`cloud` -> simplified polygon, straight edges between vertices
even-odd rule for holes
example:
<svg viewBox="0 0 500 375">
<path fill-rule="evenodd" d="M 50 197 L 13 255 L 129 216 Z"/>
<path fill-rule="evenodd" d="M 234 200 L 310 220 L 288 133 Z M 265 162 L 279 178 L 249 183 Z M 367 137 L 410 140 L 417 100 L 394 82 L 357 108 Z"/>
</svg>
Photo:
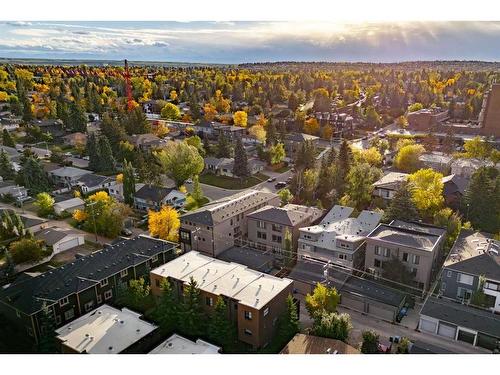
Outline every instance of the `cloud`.
<svg viewBox="0 0 500 375">
<path fill-rule="evenodd" d="M 4 23 L 11 26 L 18 27 L 31 26 L 32 24 L 31 22 L 19 21 L 8 21 Z"/>
</svg>

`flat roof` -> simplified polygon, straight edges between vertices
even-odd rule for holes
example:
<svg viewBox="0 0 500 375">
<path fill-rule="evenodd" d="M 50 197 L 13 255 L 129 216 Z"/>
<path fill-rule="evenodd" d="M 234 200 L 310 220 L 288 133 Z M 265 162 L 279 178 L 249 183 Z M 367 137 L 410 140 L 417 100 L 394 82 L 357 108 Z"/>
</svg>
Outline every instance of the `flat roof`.
<svg viewBox="0 0 500 375">
<path fill-rule="evenodd" d="M 261 272 L 252 270 L 245 266 L 235 263 L 230 263 L 203 255 L 195 251 L 191 251 L 151 271 L 152 274 L 176 279 L 187 283 L 192 276 L 198 284 L 200 289 L 213 294 L 222 295 L 239 300 L 241 304 L 247 305 L 256 309 L 260 309 L 294 281 L 284 278 L 284 279 L 265 274 Z"/>
<path fill-rule="evenodd" d="M 434 229 L 424 230 L 420 230 L 415 226 L 411 227 L 406 227 L 402 225 L 395 225 L 391 224 L 381 224 L 368 235 L 367 238 L 380 240 L 386 242 L 397 245 L 401 245 L 427 251 L 433 251 L 436 244 L 444 233 L 440 235 L 433 233 Z"/>
<path fill-rule="evenodd" d="M 139 314 L 125 308 L 121 310 L 116 309 L 108 305 L 103 305 L 60 328 L 56 330 L 57 338 L 62 341 L 64 345 L 80 353 L 101 354 L 116 354 L 121 352 L 153 331 L 158 327 L 141 319 Z"/>
<path fill-rule="evenodd" d="M 217 258 L 227 262 L 233 262 L 247 266 L 252 269 L 258 271 L 265 272 L 269 271 L 271 266 L 274 261 L 274 256 L 270 254 L 263 251 L 247 247 L 239 247 L 235 246 L 226 250 L 217 256 Z"/>
<path fill-rule="evenodd" d="M 194 342 L 177 334 L 173 334 L 173 335 L 163 342 L 148 354 L 220 354 L 221 348 L 200 339 L 198 339 Z"/>
</svg>

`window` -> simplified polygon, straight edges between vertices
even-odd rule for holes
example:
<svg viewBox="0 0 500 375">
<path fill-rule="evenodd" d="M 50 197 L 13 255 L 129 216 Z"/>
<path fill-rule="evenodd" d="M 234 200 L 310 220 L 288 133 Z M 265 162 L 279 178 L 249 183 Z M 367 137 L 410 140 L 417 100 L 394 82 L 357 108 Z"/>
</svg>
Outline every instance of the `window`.
<svg viewBox="0 0 500 375">
<path fill-rule="evenodd" d="M 181 230 L 180 235 L 181 239 L 185 240 L 189 240 L 190 238 L 190 233 L 182 231 Z"/>
<path fill-rule="evenodd" d="M 244 331 L 245 335 L 252 336 L 252 331 L 248 329 L 244 329 Z"/>
<path fill-rule="evenodd" d="M 209 306 L 213 306 L 213 298 L 211 297 L 206 297 L 206 305 Z"/>
<path fill-rule="evenodd" d="M 110 300 L 108 299 L 112 298 L 113 295 L 112 290 L 109 290 L 104 293 L 104 299 L 106 300 Z"/>
<path fill-rule="evenodd" d="M 448 270 L 447 272 L 447 276 L 448 278 L 452 277 L 452 271 Z"/>
<path fill-rule="evenodd" d="M 458 298 L 465 301 L 471 300 L 470 299 L 472 295 L 472 291 L 471 290 L 459 287 L 458 286 L 457 293 L 457 298 Z"/>
<path fill-rule="evenodd" d="M 277 232 L 281 232 L 282 231 L 282 227 L 281 225 L 273 224 L 272 226 L 272 230 Z"/>
<path fill-rule="evenodd" d="M 74 316 L 74 310 L 72 307 L 71 309 L 65 312 L 64 315 L 65 321 L 67 321 L 73 318 Z"/>
<path fill-rule="evenodd" d="M 387 248 L 382 249 L 384 250 L 384 254 L 383 252 L 384 257 L 390 257 L 391 253 L 391 250 Z"/>
<path fill-rule="evenodd" d="M 266 233 L 261 232 L 257 231 L 257 238 L 266 240 L 267 238 L 267 237 Z"/>
<path fill-rule="evenodd" d="M 156 287 L 160 287 L 161 283 L 159 279 L 155 279 L 155 283 Z"/>
<path fill-rule="evenodd" d="M 280 243 L 282 242 L 282 238 L 281 236 L 273 235 L 272 236 L 272 242 Z"/>
<path fill-rule="evenodd" d="M 266 223 L 262 221 L 258 220 L 260 221 L 257 221 L 257 227 L 263 229 L 267 228 L 266 227 Z"/>
<path fill-rule="evenodd" d="M 151 261 L 154 262 L 158 261 L 158 255 L 154 255 L 153 257 L 152 255 Z"/>
<path fill-rule="evenodd" d="M 498 291 L 500 290 L 500 284 L 499 284 L 492 282 L 489 281 L 485 282 L 484 288 L 487 289 L 491 290 Z"/>
<path fill-rule="evenodd" d="M 56 325 L 60 325 L 62 322 L 61 316 L 60 315 L 56 315 L 55 317 L 55 321 Z"/>
<path fill-rule="evenodd" d="M 69 304 L 69 298 L 67 297 L 65 297 L 60 300 L 59 301 L 59 305 L 62 307 L 68 304 Z"/>
<path fill-rule="evenodd" d="M 446 284 L 447 283 L 443 282 L 441 284 L 441 291 L 443 291 L 443 293 L 446 289 Z"/>
<path fill-rule="evenodd" d="M 269 307 L 265 308 L 263 315 L 266 316 L 269 314 Z"/>
<path fill-rule="evenodd" d="M 100 282 L 100 286 L 103 287 L 107 285 L 108 285 L 108 279 L 105 279 Z"/>
<path fill-rule="evenodd" d="M 374 261 L 374 266 L 378 268 L 381 268 L 382 266 L 382 262 L 380 260 L 376 259 Z"/>
<path fill-rule="evenodd" d="M 404 252 L 402 257 L 402 261 L 404 262 L 408 262 L 408 256 L 409 254 L 405 252 Z"/>
<path fill-rule="evenodd" d="M 347 259 L 347 255 L 345 254 L 339 253 L 338 256 L 339 259 L 345 260 Z"/>
<path fill-rule="evenodd" d="M 102 302 L 102 297 L 99 293 L 97 296 L 97 304 L 103 303 Z"/>
<path fill-rule="evenodd" d="M 246 320 L 252 320 L 252 312 L 248 311 L 244 311 L 244 316 Z"/>
<path fill-rule="evenodd" d="M 84 306 L 85 312 L 86 312 L 90 311 L 93 307 L 94 305 L 94 301 L 89 301 L 91 302 L 87 302 Z"/>
<path fill-rule="evenodd" d="M 128 269 L 123 269 L 125 270 L 120 271 L 120 277 L 124 277 L 128 275 Z"/>
<path fill-rule="evenodd" d="M 460 284 L 472 285 L 473 283 L 473 276 L 465 274 L 459 273 L 458 272 L 457 278 L 457 282 L 462 283 Z"/>
<path fill-rule="evenodd" d="M 416 255 L 413 255 L 412 253 L 412 263 L 418 265 L 419 263 L 420 256 Z"/>
<path fill-rule="evenodd" d="M 383 256 L 386 257 L 390 257 L 390 249 L 379 246 L 375 246 L 375 255 Z"/>
</svg>

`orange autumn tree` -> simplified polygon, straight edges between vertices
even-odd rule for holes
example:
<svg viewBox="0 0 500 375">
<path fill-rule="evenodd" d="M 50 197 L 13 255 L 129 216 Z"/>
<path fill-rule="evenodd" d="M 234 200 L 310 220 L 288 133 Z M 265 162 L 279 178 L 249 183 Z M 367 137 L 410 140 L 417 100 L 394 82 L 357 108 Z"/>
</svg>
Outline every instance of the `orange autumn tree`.
<svg viewBox="0 0 500 375">
<path fill-rule="evenodd" d="M 178 212 L 173 208 L 167 205 L 164 205 L 159 212 L 157 212 L 150 210 L 148 212 L 148 217 L 149 229 L 150 235 L 154 237 L 158 237 L 165 240 L 176 242 L 178 241 L 178 231 L 180 227 L 180 223 L 179 216 Z"/>
</svg>

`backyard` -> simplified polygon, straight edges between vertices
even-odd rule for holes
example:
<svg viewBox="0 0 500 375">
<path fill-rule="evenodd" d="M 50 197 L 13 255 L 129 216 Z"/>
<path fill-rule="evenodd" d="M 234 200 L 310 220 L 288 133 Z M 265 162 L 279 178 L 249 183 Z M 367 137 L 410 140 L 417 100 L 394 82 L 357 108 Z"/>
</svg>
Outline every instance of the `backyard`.
<svg viewBox="0 0 500 375">
<path fill-rule="evenodd" d="M 255 174 L 255 175 L 243 180 L 236 178 L 225 176 L 216 175 L 207 173 L 200 176 L 200 182 L 204 184 L 210 185 L 222 188 L 234 190 L 238 190 L 252 187 L 262 182 L 267 180 L 269 178 L 267 175 L 260 173 Z"/>
</svg>

